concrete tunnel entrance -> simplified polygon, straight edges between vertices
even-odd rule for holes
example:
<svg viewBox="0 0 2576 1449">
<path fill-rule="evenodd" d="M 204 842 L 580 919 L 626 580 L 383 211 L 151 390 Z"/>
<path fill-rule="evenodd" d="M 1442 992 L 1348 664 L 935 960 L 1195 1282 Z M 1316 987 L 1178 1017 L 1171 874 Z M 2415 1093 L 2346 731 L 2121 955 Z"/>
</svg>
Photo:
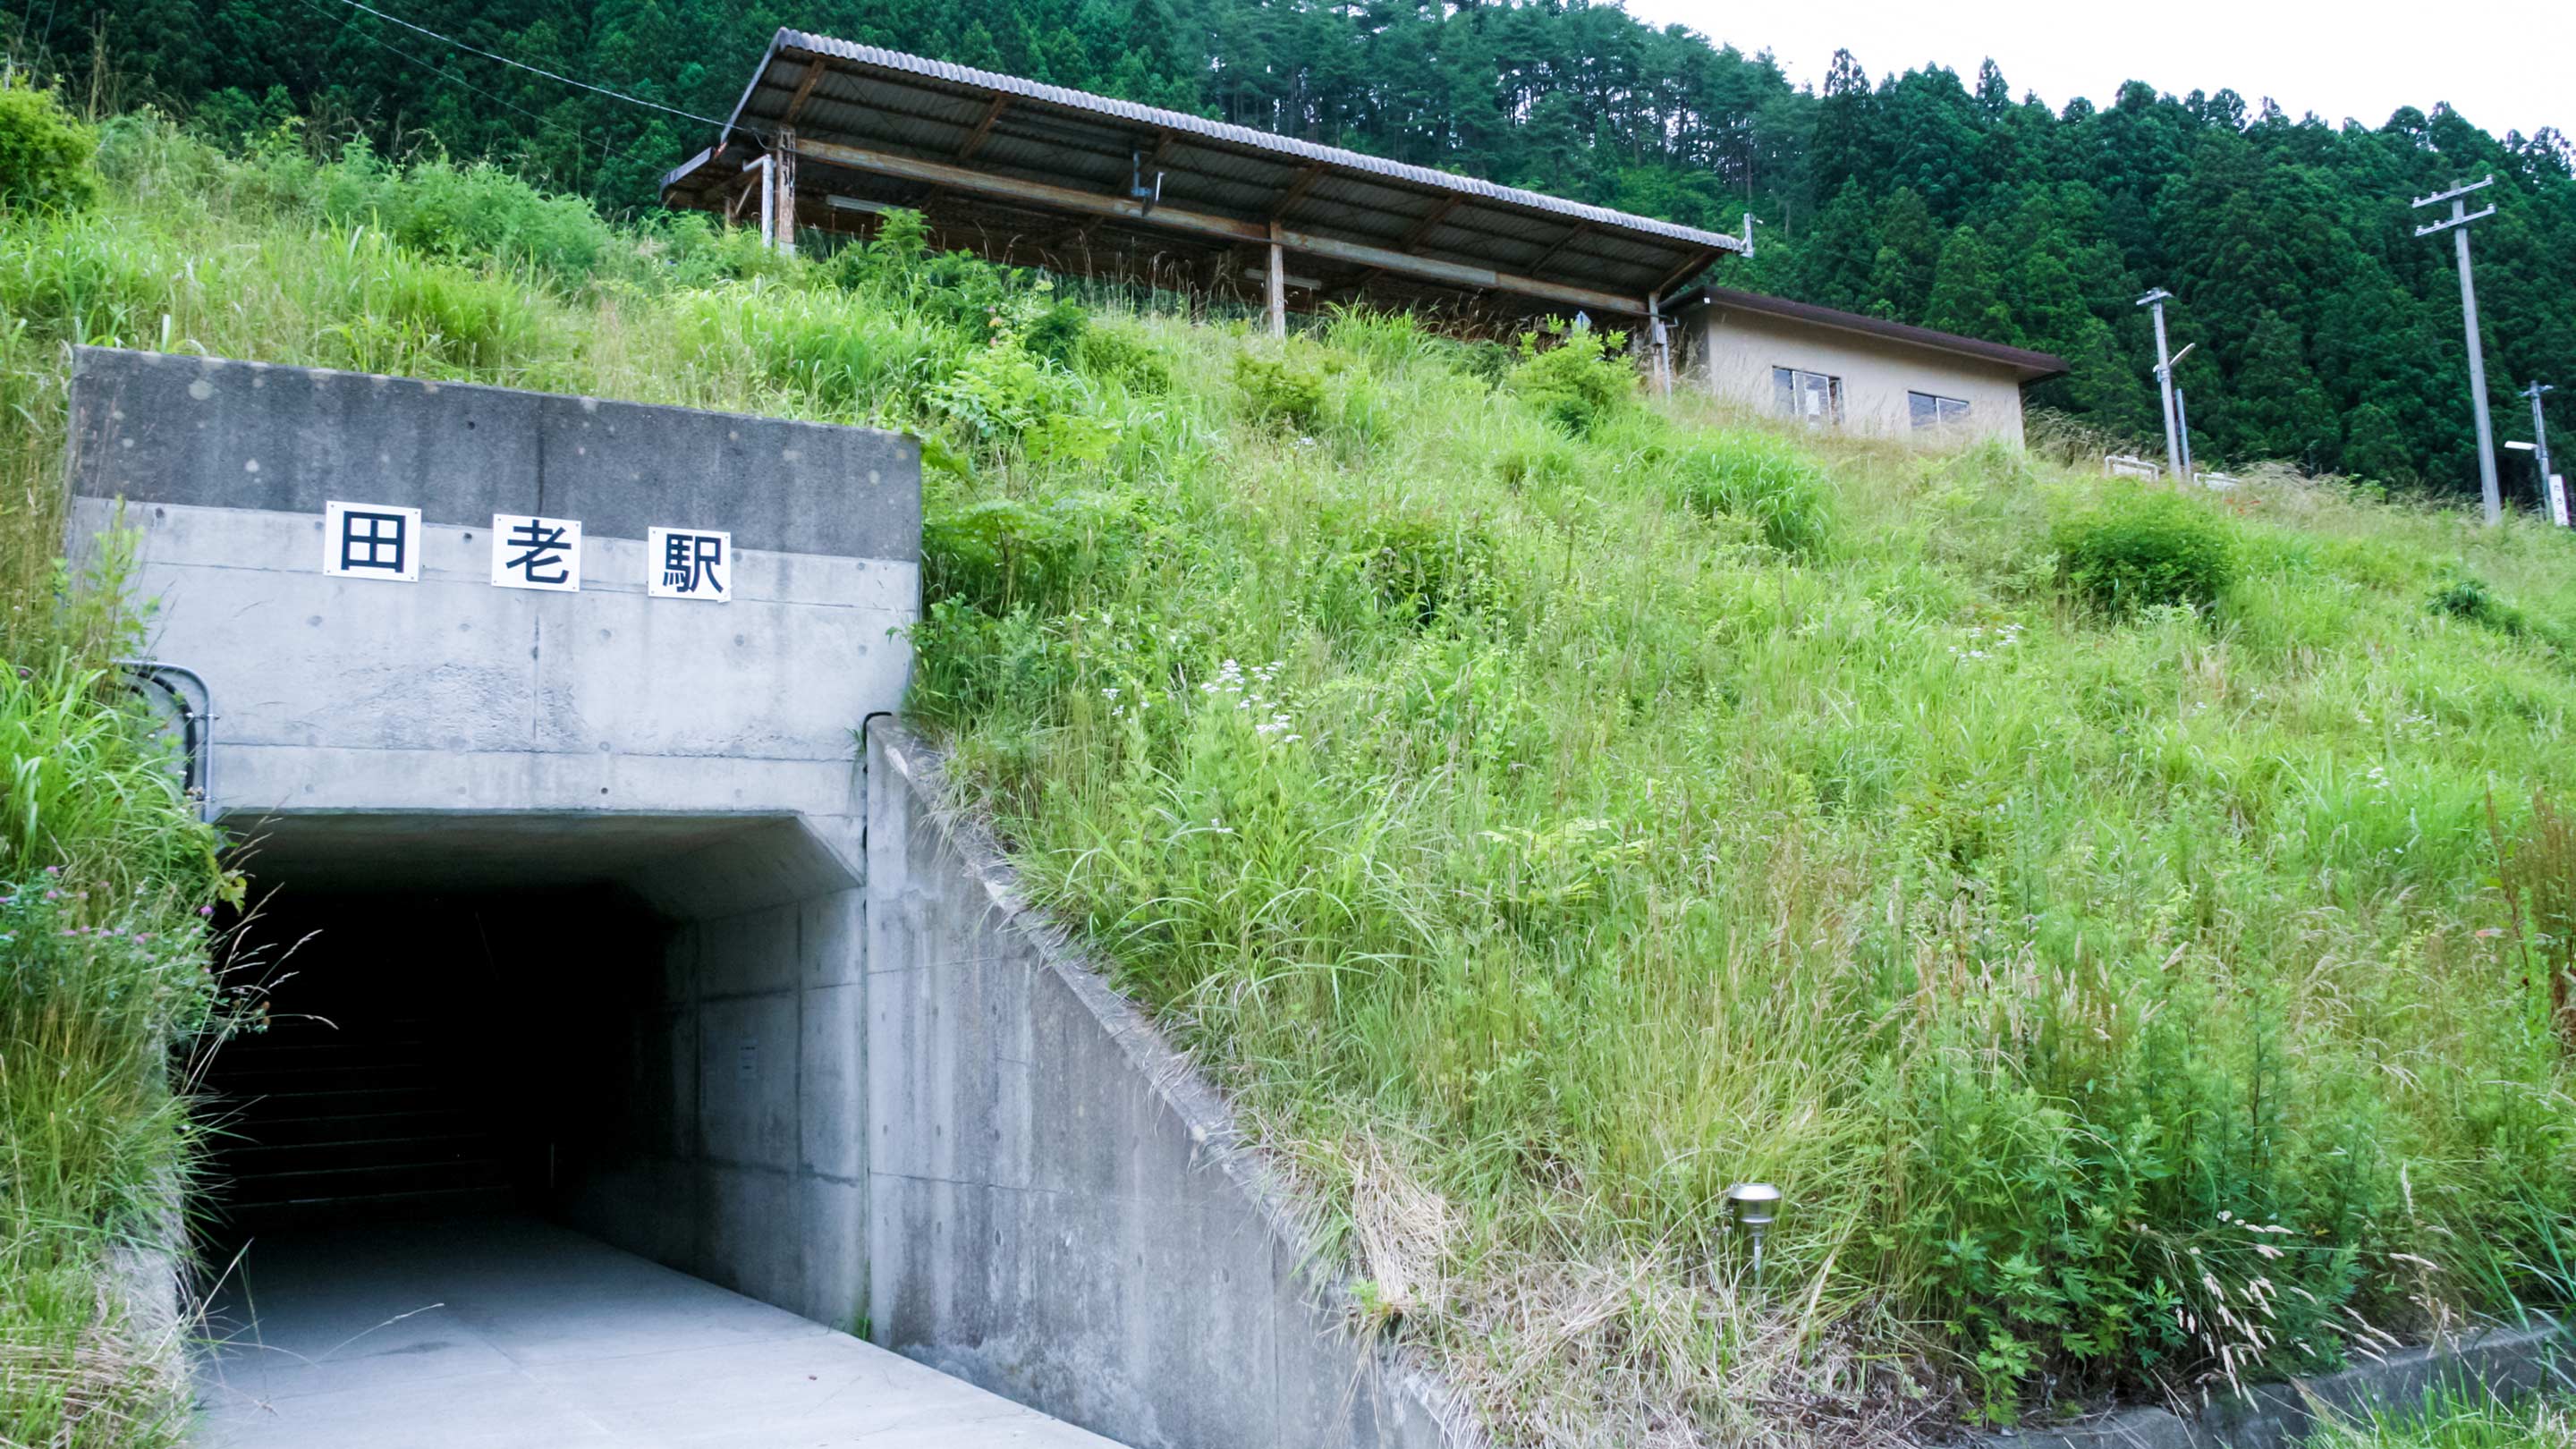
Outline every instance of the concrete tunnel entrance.
<svg viewBox="0 0 2576 1449">
<path fill-rule="evenodd" d="M 258 907 L 244 938 L 267 957 L 272 1025 L 221 1048 L 204 1088 L 220 1129 L 205 1244 L 215 1272 L 197 1378 L 205 1449 L 337 1449 L 351 1443 L 539 1449 L 593 1445 L 1025 1445 L 1040 1449 L 1105 1449 L 1106 1441 L 865 1342 L 862 892 L 841 859 L 798 818 L 388 814 L 289 816 L 240 827 Z"/>
<path fill-rule="evenodd" d="M 677 816 L 564 818 L 387 814 L 286 817 L 244 830 L 256 909 L 244 935 L 268 980 L 270 1026 L 220 1050 L 205 1085 L 219 1119 L 209 1245 L 226 1252 L 311 1230 L 500 1213 L 541 1218 L 824 1324 L 852 1330 L 864 1314 L 862 915 L 859 884 L 799 820 Z"/>
<path fill-rule="evenodd" d="M 977 946 L 999 898 L 950 859 L 913 877 L 908 775 L 879 800 L 858 732 L 902 706 L 920 607 L 920 446 L 890 432 L 470 385 L 88 347 L 73 352 L 65 553 L 82 570 L 116 550 L 149 623 L 146 669 L 185 699 L 190 786 L 243 853 L 266 909 L 253 931 L 283 946 L 275 1032 L 232 1043 L 213 1079 L 231 1130 L 211 1189 L 215 1285 L 199 1444 L 268 1448 L 649 1445 L 1103 1443 L 926 1365 L 1151 1443 L 1237 1441 L 1196 1431 L 1198 1389 L 1273 1363 L 1263 1299 L 1233 1339 L 1185 1328 L 1226 1301 L 1206 1284 L 1275 1279 L 1264 1217 L 1199 1212 L 1198 1193 L 1231 1191 L 1223 1170 L 1182 1183 L 1181 1122 L 1134 1069 L 1106 998 L 1039 994 Z M 970 1057 L 956 1043 L 994 1039 L 1013 1002 L 1062 1017 L 1097 1069 L 1046 1092 L 1048 1135 L 1003 1132 L 1002 1109 L 1035 1093 L 1033 1046 Z M 1131 1237 L 1172 1241 L 1199 1272 L 1130 1289 Z M 1264 1420 L 1267 1397 L 1227 1394 L 1223 1412 Z"/>
</svg>

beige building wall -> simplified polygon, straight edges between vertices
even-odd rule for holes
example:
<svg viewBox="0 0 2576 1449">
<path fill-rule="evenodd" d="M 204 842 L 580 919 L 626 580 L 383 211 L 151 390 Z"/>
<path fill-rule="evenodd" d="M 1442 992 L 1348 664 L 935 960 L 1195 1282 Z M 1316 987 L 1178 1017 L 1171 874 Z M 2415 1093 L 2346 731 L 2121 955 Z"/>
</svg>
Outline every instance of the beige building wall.
<svg viewBox="0 0 2576 1449">
<path fill-rule="evenodd" d="M 1845 432 L 1946 444 L 1997 435 L 2019 444 L 2024 436 L 2018 374 L 2004 365 L 1879 337 L 1711 304 L 1695 310 L 1682 320 L 1690 351 L 1685 365 L 1698 386 L 1764 415 L 1776 414 L 1774 368 L 1785 367 L 1841 378 Z M 1919 432 L 1912 426 L 1908 395 L 1913 391 L 1962 400 L 1971 406 L 1965 424 Z"/>
</svg>

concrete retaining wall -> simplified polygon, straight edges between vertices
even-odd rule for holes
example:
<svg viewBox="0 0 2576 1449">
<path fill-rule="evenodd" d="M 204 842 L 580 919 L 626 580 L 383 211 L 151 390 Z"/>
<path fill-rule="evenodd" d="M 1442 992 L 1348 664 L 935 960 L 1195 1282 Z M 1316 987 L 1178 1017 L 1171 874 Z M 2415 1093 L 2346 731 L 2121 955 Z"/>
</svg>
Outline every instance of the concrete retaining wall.
<svg viewBox="0 0 2576 1449">
<path fill-rule="evenodd" d="M 2317 1427 L 2321 1412 L 2363 1419 L 2376 1410 L 2403 1413 L 2420 1408 L 2429 1392 L 2439 1389 L 2467 1398 L 2524 1399 L 2539 1393 L 2576 1391 L 2576 1344 L 2562 1326 L 2546 1322 L 2536 1327 L 2480 1333 L 2435 1346 L 2403 1350 L 2339 1373 L 2251 1389 L 2251 1400 L 2224 1398 L 2196 1417 L 2186 1418 L 2160 1408 L 2129 1409 L 2065 1427 L 1982 1437 L 1982 1449 L 2296 1449 Z"/>
<path fill-rule="evenodd" d="M 1354 1339 L 1343 1327 L 1344 1285 L 1311 1265 L 1279 1193 L 1237 1134 L 1223 1102 L 1064 938 L 1018 904 L 1009 870 L 974 826 L 943 808 L 937 760 L 915 739 L 883 720 L 869 732 L 867 1063 L 870 1292 L 873 1337 L 887 1347 L 1140 1449 L 1342 1446 L 1418 1449 L 1477 1442 L 1464 1417 L 1432 1381 L 1399 1357 Z"/>
</svg>

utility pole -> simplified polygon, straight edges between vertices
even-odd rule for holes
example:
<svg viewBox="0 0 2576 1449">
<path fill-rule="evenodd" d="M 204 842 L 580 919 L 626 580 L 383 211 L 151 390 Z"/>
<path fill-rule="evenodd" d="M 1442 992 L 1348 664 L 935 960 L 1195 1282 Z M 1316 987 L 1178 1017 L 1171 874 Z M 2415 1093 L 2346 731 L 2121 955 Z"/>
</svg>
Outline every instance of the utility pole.
<svg viewBox="0 0 2576 1449">
<path fill-rule="evenodd" d="M 2543 400 L 2546 394 L 2555 390 L 2552 386 L 2534 380 L 2523 393 L 2531 401 L 2536 456 L 2542 493 L 2545 503 L 2550 495 L 2553 475 L 2546 429 Z"/>
<path fill-rule="evenodd" d="M 2193 481 L 2196 476 L 2192 465 L 2188 427 L 2187 399 L 2183 390 L 2177 386 L 2173 391 L 2178 440 L 2180 445 L 2180 457 L 2181 475 L 2186 481 Z"/>
<path fill-rule="evenodd" d="M 2138 299 L 2137 306 L 2152 306 L 2157 357 L 2156 374 L 2160 390 L 2162 414 L 2166 445 L 2166 469 L 2169 477 L 2180 482 L 2182 466 L 2175 393 L 2170 359 L 2167 354 L 2167 338 L 2163 303 L 2174 296 L 2160 286 Z"/>
<path fill-rule="evenodd" d="M 2449 231 L 2454 235 L 2466 335 L 2470 384 L 2473 396 L 2484 517 L 2489 526 L 2500 522 L 2502 510 L 2472 272 L 2467 225 L 2496 213 L 2492 205 L 2474 213 L 2467 211 L 2465 197 L 2494 183 L 2491 174 L 2478 182 L 2457 186 L 2448 191 L 2416 199 L 2411 205 L 2418 209 L 2448 201 L 2452 211 L 2448 218 L 2414 228 L 2417 238 Z"/>
</svg>

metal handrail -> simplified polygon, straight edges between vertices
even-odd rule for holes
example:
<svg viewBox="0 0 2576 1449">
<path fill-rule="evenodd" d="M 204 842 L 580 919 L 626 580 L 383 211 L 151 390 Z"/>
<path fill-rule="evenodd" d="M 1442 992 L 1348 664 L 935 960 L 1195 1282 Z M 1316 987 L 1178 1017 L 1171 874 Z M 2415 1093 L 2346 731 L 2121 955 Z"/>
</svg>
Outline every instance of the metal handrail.
<svg viewBox="0 0 2576 1449">
<path fill-rule="evenodd" d="M 137 680 L 160 689 L 179 711 L 185 760 L 182 789 L 195 796 L 200 820 L 213 821 L 214 801 L 211 785 L 215 717 L 210 686 L 201 674 L 185 666 L 151 659 L 115 660 L 118 667 Z M 171 682 L 174 678 L 193 685 L 198 700 L 191 700 L 183 690 Z"/>
</svg>

